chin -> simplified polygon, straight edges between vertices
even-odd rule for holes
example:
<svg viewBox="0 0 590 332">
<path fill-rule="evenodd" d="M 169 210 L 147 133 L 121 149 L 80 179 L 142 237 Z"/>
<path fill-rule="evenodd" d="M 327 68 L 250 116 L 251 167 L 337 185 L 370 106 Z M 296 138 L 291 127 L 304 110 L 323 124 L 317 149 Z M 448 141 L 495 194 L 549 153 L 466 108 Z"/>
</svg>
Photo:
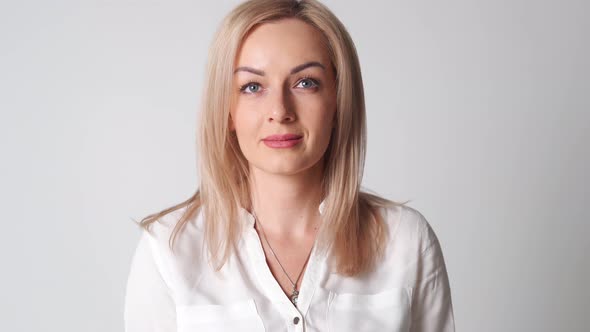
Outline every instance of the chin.
<svg viewBox="0 0 590 332">
<path fill-rule="evenodd" d="M 255 164 L 256 167 L 265 172 L 277 175 L 292 175 L 309 170 L 317 164 L 307 158 L 302 158 L 301 156 L 293 158 L 283 156 L 274 158 L 272 157 L 268 157 Z"/>
<path fill-rule="evenodd" d="M 280 164 L 270 165 L 265 165 L 262 167 L 258 167 L 262 170 L 268 173 L 274 174 L 277 175 L 291 175 L 296 174 L 303 171 L 309 168 L 304 166 L 298 165 L 282 163 L 278 163 Z"/>
</svg>

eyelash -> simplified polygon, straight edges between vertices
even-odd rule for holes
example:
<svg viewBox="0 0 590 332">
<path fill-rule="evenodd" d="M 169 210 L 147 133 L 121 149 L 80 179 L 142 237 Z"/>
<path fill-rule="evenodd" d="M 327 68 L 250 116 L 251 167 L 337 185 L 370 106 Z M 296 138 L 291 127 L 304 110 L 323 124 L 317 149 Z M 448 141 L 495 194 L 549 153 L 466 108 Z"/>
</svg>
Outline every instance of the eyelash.
<svg viewBox="0 0 590 332">
<path fill-rule="evenodd" d="M 310 80 L 315 86 L 309 88 L 307 89 L 311 89 L 316 88 L 320 86 L 320 82 L 319 80 L 309 76 L 304 76 L 298 81 L 297 85 L 302 82 L 300 81 L 306 80 Z M 259 83 L 254 81 L 250 81 L 239 88 L 240 93 L 247 94 L 253 94 L 256 92 L 245 92 L 248 86 L 255 84 L 261 85 Z"/>
</svg>

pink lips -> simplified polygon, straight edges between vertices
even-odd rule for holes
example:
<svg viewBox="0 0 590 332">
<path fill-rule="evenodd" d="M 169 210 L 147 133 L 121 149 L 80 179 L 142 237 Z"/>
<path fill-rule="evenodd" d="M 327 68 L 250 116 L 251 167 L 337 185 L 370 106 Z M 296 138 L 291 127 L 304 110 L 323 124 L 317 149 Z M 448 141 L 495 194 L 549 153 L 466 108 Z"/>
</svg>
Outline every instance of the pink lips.
<svg viewBox="0 0 590 332">
<path fill-rule="evenodd" d="M 272 135 L 267 137 L 262 140 L 268 146 L 274 148 L 287 148 L 292 147 L 298 144 L 302 141 L 302 136 L 295 134 L 286 134 L 282 135 Z"/>
</svg>

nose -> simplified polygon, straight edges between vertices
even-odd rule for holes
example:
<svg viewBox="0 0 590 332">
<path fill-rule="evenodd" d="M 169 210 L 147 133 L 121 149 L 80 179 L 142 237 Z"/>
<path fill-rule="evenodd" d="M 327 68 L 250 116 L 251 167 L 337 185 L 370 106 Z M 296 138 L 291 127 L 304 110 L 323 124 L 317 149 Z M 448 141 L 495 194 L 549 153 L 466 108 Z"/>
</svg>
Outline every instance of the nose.
<svg viewBox="0 0 590 332">
<path fill-rule="evenodd" d="M 275 122 L 282 123 L 291 122 L 295 120 L 295 116 L 293 108 L 293 104 L 289 92 L 282 89 L 277 89 L 275 92 L 270 94 L 270 103 L 269 107 L 270 111 L 268 117 L 268 122 Z"/>
</svg>

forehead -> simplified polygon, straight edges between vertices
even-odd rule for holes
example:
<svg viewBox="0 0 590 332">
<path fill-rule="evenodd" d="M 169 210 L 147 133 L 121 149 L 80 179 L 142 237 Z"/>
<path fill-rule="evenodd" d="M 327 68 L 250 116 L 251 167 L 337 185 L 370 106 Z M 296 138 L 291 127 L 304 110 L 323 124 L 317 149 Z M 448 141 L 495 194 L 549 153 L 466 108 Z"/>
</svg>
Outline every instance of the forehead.
<svg viewBox="0 0 590 332">
<path fill-rule="evenodd" d="M 284 67 L 289 69 L 306 61 L 319 61 L 326 65 L 329 61 L 329 54 L 324 41 L 323 35 L 318 29 L 311 25 L 298 19 L 289 18 L 272 22 L 264 23 L 256 27 L 247 34 L 238 51 L 236 62 L 237 66 L 249 65 L 257 67 L 261 69 L 271 67 L 281 68 Z"/>
</svg>

